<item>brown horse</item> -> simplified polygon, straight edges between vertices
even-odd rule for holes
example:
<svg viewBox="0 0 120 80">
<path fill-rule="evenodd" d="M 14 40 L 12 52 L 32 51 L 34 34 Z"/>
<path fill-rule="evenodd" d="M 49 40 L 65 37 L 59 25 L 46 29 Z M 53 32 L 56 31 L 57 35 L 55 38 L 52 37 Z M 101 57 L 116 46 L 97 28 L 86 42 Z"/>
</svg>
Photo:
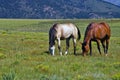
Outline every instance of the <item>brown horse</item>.
<svg viewBox="0 0 120 80">
<path fill-rule="evenodd" d="M 79 40 L 81 36 L 80 31 L 78 28 L 78 26 L 77 28 L 74 24 L 70 23 L 65 23 L 67 24 L 55 24 L 50 28 L 49 33 L 49 50 L 52 55 L 54 55 L 55 49 L 55 40 L 57 40 L 58 44 L 58 48 L 61 56 L 62 54 L 62 52 L 60 44 L 61 43 L 60 40 L 62 40 L 66 39 L 66 50 L 65 54 L 69 53 L 68 52 L 69 45 L 69 41 L 72 37 L 73 41 L 74 47 L 74 54 L 76 54 L 76 40 L 78 37 L 78 41 Z"/>
<path fill-rule="evenodd" d="M 90 23 L 87 27 L 85 34 L 83 43 L 82 44 L 82 53 L 84 57 L 89 50 L 90 48 L 90 55 L 92 55 L 92 50 L 91 41 L 93 41 L 97 42 L 97 47 L 99 51 L 100 55 L 101 54 L 100 45 L 99 47 L 100 43 L 101 42 L 104 49 L 104 53 L 105 53 L 107 57 L 107 53 L 109 44 L 109 40 L 111 35 L 111 31 L 109 25 L 106 23 L 105 22 L 97 23 L 91 22 L 93 23 Z"/>
</svg>

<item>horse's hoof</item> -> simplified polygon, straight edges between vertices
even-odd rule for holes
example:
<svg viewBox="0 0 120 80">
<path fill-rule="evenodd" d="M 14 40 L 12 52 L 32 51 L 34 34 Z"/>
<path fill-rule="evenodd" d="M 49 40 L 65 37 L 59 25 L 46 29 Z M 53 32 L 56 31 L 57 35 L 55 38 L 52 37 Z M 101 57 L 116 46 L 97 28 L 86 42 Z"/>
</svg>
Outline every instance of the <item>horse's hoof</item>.
<svg viewBox="0 0 120 80">
<path fill-rule="evenodd" d="M 66 50 L 65 54 L 66 56 L 68 52 Z"/>
<path fill-rule="evenodd" d="M 87 54 L 83 54 L 83 57 L 87 56 L 85 55 Z"/>
<path fill-rule="evenodd" d="M 105 54 L 105 56 L 108 56 L 108 54 Z"/>
<path fill-rule="evenodd" d="M 56 56 L 54 55 L 52 54 L 52 56 Z"/>
<path fill-rule="evenodd" d="M 62 56 L 62 52 L 60 52 L 60 56 Z"/>
</svg>

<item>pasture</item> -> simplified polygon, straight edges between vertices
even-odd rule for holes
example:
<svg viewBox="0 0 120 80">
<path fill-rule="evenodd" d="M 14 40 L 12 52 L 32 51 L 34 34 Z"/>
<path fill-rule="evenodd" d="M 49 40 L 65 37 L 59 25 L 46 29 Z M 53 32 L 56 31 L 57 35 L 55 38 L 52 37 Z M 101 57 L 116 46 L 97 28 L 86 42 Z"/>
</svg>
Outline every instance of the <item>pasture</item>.
<svg viewBox="0 0 120 80">
<path fill-rule="evenodd" d="M 120 80 L 120 28 L 120 19 L 102 19 L 96 20 L 92 19 L 86 20 L 82 19 L 78 20 L 58 20 L 54 19 L 50 20 L 44 19 L 42 20 L 38 19 L 0 19 L 0 80 Z M 77 56 L 74 55 L 73 46 L 72 42 L 70 42 L 70 46 L 69 50 L 68 55 L 66 55 L 60 56 L 57 47 L 57 43 L 56 46 L 55 56 L 52 56 L 48 54 L 48 36 L 49 28 L 55 23 L 65 23 L 66 21 L 66 23 L 71 22 L 78 26 L 81 32 L 82 37 L 81 38 L 79 42 L 77 42 Z M 99 21 L 104 21 L 108 23 L 110 25 L 111 29 L 111 34 L 110 43 L 108 51 L 108 57 L 104 56 L 102 45 L 101 44 L 102 57 L 98 52 L 96 43 L 92 42 L 93 51 L 93 55 L 92 56 L 86 55 L 88 56 L 84 57 L 81 55 L 81 46 L 80 42 L 83 42 L 84 33 L 87 26 L 90 22 L 101 22 Z M 65 45 L 65 41 L 61 42 L 62 46 L 62 50 L 64 54 L 64 52 L 66 47 Z"/>
</svg>

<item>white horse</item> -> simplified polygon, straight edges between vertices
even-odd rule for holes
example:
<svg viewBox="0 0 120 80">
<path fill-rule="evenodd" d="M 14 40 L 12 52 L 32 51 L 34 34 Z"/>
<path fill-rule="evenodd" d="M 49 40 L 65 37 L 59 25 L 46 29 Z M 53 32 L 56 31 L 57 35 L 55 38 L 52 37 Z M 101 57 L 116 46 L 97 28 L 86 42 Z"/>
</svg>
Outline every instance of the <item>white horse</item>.
<svg viewBox="0 0 120 80">
<path fill-rule="evenodd" d="M 71 23 L 66 23 L 68 24 L 55 24 L 50 28 L 49 33 L 49 52 L 52 53 L 50 54 L 54 56 L 55 50 L 55 41 L 56 39 L 58 43 L 58 47 L 60 55 L 62 55 L 62 52 L 60 44 L 61 43 L 60 40 L 65 40 L 66 38 L 66 49 L 65 54 L 69 53 L 68 52 L 69 44 L 69 40 L 72 38 L 74 46 L 74 55 L 76 55 L 76 41 L 77 39 L 80 40 L 81 36 L 79 28 L 75 26 L 75 25 Z"/>
</svg>

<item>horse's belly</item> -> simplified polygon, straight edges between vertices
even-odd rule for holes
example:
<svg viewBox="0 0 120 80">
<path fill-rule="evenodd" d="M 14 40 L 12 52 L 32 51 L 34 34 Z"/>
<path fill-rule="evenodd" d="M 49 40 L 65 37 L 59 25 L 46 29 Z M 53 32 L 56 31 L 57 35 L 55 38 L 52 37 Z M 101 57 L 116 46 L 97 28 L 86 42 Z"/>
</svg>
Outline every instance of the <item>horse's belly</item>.
<svg viewBox="0 0 120 80">
<path fill-rule="evenodd" d="M 69 31 L 65 31 L 63 34 L 64 37 L 67 38 L 71 36 L 72 35 L 72 31 L 68 30 Z"/>
</svg>

